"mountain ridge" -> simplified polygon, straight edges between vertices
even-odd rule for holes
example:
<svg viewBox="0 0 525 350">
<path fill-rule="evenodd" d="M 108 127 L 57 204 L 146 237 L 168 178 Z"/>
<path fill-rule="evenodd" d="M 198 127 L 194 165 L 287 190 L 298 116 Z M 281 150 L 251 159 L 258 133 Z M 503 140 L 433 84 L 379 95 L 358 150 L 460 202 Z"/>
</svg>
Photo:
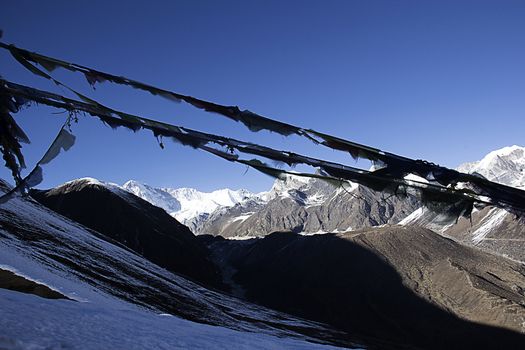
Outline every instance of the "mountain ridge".
<svg viewBox="0 0 525 350">
<path fill-rule="evenodd" d="M 191 205 L 189 210 L 184 210 L 184 203 L 180 212 L 170 214 L 192 229 L 197 234 L 218 234 L 228 237 L 240 237 L 263 236 L 275 231 L 287 230 L 310 233 L 323 231 L 346 230 L 389 223 L 395 223 L 409 214 L 415 203 L 411 196 L 405 206 L 399 198 L 386 196 L 353 183 L 344 184 L 338 187 L 321 180 L 303 178 L 289 175 L 281 179 L 277 179 L 269 191 L 255 194 L 245 190 L 229 191 L 236 194 L 238 200 L 216 205 L 212 208 L 206 202 L 208 198 L 203 201 L 195 200 L 187 200 Z M 180 190 L 163 189 L 181 203 Z M 128 186 L 124 188 L 140 196 L 140 192 Z M 192 215 L 186 215 L 197 205 L 206 209 L 194 210 Z M 199 191 L 192 189 L 181 189 L 187 192 L 198 194 Z M 142 197 L 147 200 L 148 194 Z M 206 195 L 217 193 L 214 191 Z M 331 209 L 324 209 L 327 205 Z"/>
<path fill-rule="evenodd" d="M 236 190 L 222 189 L 210 192 L 203 192 L 190 188 L 156 188 L 131 180 L 123 184 L 123 188 L 164 209 L 171 215 L 187 226 L 196 234 L 222 235 L 228 237 L 250 237 L 263 236 L 275 231 L 291 230 L 295 232 L 314 233 L 352 230 L 370 226 L 389 224 L 414 224 L 420 221 L 418 212 L 421 205 L 412 195 L 405 199 L 392 197 L 386 200 L 386 196 L 353 183 L 337 188 L 323 181 L 290 176 L 283 179 L 277 179 L 268 191 L 256 193 L 243 189 Z M 461 164 L 456 170 L 481 175 L 490 180 L 514 187 L 525 188 L 525 147 L 514 145 L 490 152 L 480 160 Z M 443 233 L 444 226 L 436 216 L 430 221 L 427 214 L 425 226 Z"/>
</svg>

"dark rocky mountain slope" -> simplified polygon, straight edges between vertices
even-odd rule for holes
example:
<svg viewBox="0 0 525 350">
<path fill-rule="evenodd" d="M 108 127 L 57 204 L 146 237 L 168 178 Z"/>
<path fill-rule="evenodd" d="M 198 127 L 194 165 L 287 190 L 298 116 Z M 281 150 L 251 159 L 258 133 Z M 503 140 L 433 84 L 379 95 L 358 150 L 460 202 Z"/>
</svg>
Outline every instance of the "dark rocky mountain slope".
<svg viewBox="0 0 525 350">
<path fill-rule="evenodd" d="M 177 221 L 163 210 L 136 196 L 113 185 L 105 184 L 93 179 L 79 179 L 49 190 L 33 190 L 30 195 L 44 205 L 58 213 L 87 227 L 111 238 L 156 264 L 169 270 L 183 275 L 209 286 L 221 287 L 221 280 L 220 273 L 209 258 L 209 251 L 204 245 L 200 243 L 188 228 Z"/>
<path fill-rule="evenodd" d="M 380 348 L 465 349 L 486 349 L 493 348 L 520 349 L 525 347 L 525 265 L 458 244 L 429 230 L 418 228 L 384 227 L 345 233 L 304 236 L 291 233 L 274 233 L 262 239 L 234 241 L 208 236 L 201 237 L 212 249 L 238 294 L 266 306 L 310 319 L 328 323 L 355 336 L 370 346 Z"/>
</svg>

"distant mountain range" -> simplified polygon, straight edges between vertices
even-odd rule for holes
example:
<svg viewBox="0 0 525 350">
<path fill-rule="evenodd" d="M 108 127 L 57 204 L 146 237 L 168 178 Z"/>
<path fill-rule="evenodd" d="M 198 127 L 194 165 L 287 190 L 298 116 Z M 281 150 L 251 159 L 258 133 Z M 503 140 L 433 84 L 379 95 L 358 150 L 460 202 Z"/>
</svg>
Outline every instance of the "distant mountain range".
<svg viewBox="0 0 525 350">
<path fill-rule="evenodd" d="M 521 238 L 525 233 L 512 215 L 500 209 L 490 209 L 474 213 L 471 227 L 467 227 L 463 219 L 456 225 L 443 221 L 441 216 L 422 207 L 415 197 L 399 198 L 385 195 L 355 184 L 337 188 L 323 181 L 289 176 L 283 180 L 277 180 L 269 191 L 255 194 L 245 190 L 224 189 L 208 193 L 186 188 L 177 189 L 153 187 L 133 181 L 128 181 L 123 188 L 165 210 L 197 234 L 208 234 L 242 238 L 264 236 L 276 231 L 289 231 L 305 233 L 340 232 L 387 224 L 415 224 L 453 235 L 459 239 L 490 248 L 518 259 L 525 259 Z M 479 174 L 493 181 L 525 189 L 525 147 L 513 146 L 491 152 L 480 161 L 464 164 L 458 167 L 459 171 Z M 503 224 L 506 228 L 502 238 L 500 229 Z M 454 227 L 462 232 L 462 236 L 455 234 Z"/>
<path fill-rule="evenodd" d="M 375 192 L 365 187 L 354 184 L 337 187 L 321 180 L 288 176 L 283 180 L 277 180 L 269 191 L 255 194 L 245 190 L 236 190 L 224 189 L 206 193 L 187 188 L 174 189 L 166 188 L 156 188 L 133 181 L 126 182 L 122 188 L 164 209 L 182 223 L 186 225 L 196 234 L 208 234 L 244 238 L 264 236 L 273 232 L 287 230 L 295 232 L 312 233 L 343 231 L 386 224 L 395 224 L 416 209 L 418 205 L 417 200 L 410 196 L 402 199 Z"/>
<path fill-rule="evenodd" d="M 222 189 L 207 193 L 190 188 L 157 188 L 131 180 L 123 184 L 122 188 L 149 202 L 154 205 L 163 209 L 179 221 L 189 227 L 195 232 L 198 232 L 199 225 L 209 217 L 215 211 L 233 207 L 238 204 L 253 201 L 259 203 L 264 203 L 264 194 L 255 194 L 243 189 L 239 190 Z"/>
</svg>

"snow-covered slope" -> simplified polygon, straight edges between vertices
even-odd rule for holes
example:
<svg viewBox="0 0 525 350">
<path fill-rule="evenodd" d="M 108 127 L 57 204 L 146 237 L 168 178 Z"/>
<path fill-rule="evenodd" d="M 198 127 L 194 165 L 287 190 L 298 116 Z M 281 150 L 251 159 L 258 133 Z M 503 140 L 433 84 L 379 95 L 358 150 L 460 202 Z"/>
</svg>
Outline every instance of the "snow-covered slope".
<svg viewBox="0 0 525 350">
<path fill-rule="evenodd" d="M 334 339 L 335 332 L 323 326 L 250 304 L 205 288 L 157 266 L 118 244 L 111 243 L 103 236 L 49 210 L 30 199 L 15 198 L 0 206 L 0 264 L 2 269 L 9 270 L 43 284 L 73 300 L 44 300 L 32 295 L 25 295 L 0 289 L 0 349 L 28 349 L 61 348 L 84 349 L 111 348 L 262 348 L 266 343 L 269 348 L 315 348 L 320 346 L 303 340 Z M 164 317 L 159 314 L 170 314 L 174 317 Z M 4 192 L 7 188 L 4 184 L 0 184 Z M 117 193 L 127 194 L 117 188 Z"/>
<path fill-rule="evenodd" d="M 0 349 L 24 350 L 51 349 L 182 349 L 334 349 L 337 347 L 309 343 L 298 339 L 282 338 L 265 334 L 249 333 L 226 328 L 196 323 L 167 314 L 151 312 L 117 300 L 112 300 L 106 304 L 44 299 L 33 295 L 0 289 L 0 309 L 2 310 L 0 344 Z"/>
</svg>

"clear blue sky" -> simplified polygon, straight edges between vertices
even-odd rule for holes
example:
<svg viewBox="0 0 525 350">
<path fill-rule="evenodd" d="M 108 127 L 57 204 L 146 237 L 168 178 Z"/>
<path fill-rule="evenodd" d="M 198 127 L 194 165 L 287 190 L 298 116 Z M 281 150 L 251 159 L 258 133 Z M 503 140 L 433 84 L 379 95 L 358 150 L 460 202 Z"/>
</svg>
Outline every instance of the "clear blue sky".
<svg viewBox="0 0 525 350">
<path fill-rule="evenodd" d="M 480 158 L 489 151 L 513 144 L 525 145 L 525 1 L 484 0 L 384 1 L 40 1 L 3 0 L 0 13 L 0 27 L 4 32 L 3 41 L 43 53 L 140 80 L 168 89 L 225 104 L 235 104 L 270 117 L 333 134 L 410 157 L 426 159 L 449 167 Z M 162 151 L 151 134 L 145 131 L 134 134 L 125 130 L 114 131 L 85 116 L 72 128 L 77 138 L 77 146 L 45 167 L 44 188 L 78 177 L 89 176 L 118 183 L 134 178 L 156 186 L 191 187 L 206 190 L 227 187 L 260 191 L 270 187 L 272 179 L 204 153 L 171 143 Z M 95 92 L 78 76 L 60 70 L 57 77 L 113 107 L 178 124 L 353 164 L 351 156 L 314 146 L 295 137 L 286 138 L 270 133 L 251 133 L 235 123 L 181 104 L 176 104 L 124 87 L 100 84 Z M 20 112 L 16 117 L 34 143 L 23 148 L 31 168 L 54 137 L 65 116 L 49 108 L 39 107 Z M 17 82 L 60 92 L 52 84 L 25 71 L 5 52 L 0 52 L 0 75 Z M 8 172 L 2 168 L 0 176 L 6 179 Z"/>
</svg>

